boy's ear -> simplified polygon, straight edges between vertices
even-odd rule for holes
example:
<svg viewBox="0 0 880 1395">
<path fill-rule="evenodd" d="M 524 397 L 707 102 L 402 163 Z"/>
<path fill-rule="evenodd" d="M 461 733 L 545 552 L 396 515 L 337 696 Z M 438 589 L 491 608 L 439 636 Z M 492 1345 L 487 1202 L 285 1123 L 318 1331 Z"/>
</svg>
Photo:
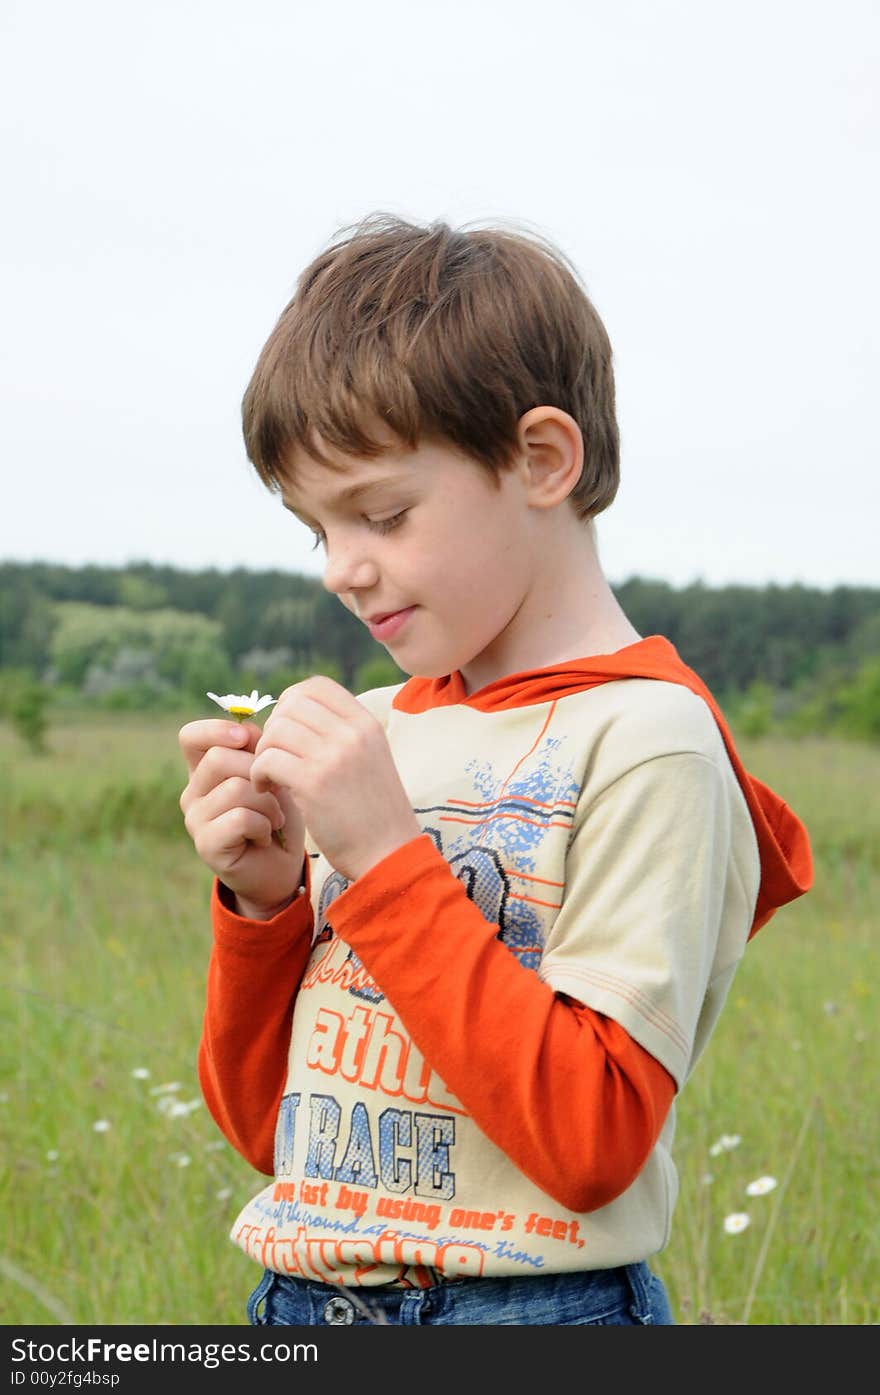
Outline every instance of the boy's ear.
<svg viewBox="0 0 880 1395">
<path fill-rule="evenodd" d="M 551 508 L 562 502 L 573 490 L 581 476 L 584 458 L 583 437 L 579 426 L 572 416 L 561 409 L 549 406 L 538 406 L 527 411 L 519 420 L 517 429 L 520 448 L 521 465 L 526 474 L 526 486 L 529 503 L 535 508 Z"/>
</svg>

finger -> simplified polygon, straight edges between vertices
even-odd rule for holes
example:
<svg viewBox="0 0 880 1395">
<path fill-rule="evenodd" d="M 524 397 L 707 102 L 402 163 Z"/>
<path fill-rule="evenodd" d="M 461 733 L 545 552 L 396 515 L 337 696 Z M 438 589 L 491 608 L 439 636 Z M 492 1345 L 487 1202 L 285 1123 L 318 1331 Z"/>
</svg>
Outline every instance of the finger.
<svg viewBox="0 0 880 1395">
<path fill-rule="evenodd" d="M 199 856 L 210 866 L 228 870 L 238 861 L 249 844 L 269 848 L 272 843 L 272 829 L 270 821 L 259 811 L 238 806 L 201 827 L 194 838 L 194 845 Z"/>
<path fill-rule="evenodd" d="M 350 716 L 358 712 L 363 712 L 363 705 L 344 687 L 332 679 L 324 675 L 314 675 L 284 690 L 277 702 L 273 717 L 280 707 L 283 711 L 292 702 L 308 700 L 316 703 L 339 717 Z"/>
<path fill-rule="evenodd" d="M 204 754 L 196 769 L 192 774 L 180 798 L 180 806 L 185 811 L 196 800 L 203 798 L 213 789 L 228 779 L 238 777 L 249 779 L 254 756 L 249 750 L 236 751 L 224 746 L 212 746 Z"/>
<path fill-rule="evenodd" d="M 268 748 L 255 757 L 250 772 L 250 779 L 255 789 L 260 792 L 281 788 L 289 789 L 295 794 L 301 779 L 304 762 L 300 756 L 274 746 Z"/>
<path fill-rule="evenodd" d="M 338 745 L 345 733 L 345 727 L 337 718 L 331 717 L 322 731 L 301 721 L 296 717 L 281 716 L 276 718 L 270 730 L 264 730 L 254 754 L 258 757 L 269 749 L 278 749 L 303 758 L 315 753 L 321 746 L 331 742 Z"/>
<path fill-rule="evenodd" d="M 253 724 L 242 724 L 221 719 L 202 719 L 185 724 L 178 733 L 178 742 L 190 773 L 194 772 L 208 749 L 215 746 L 233 749 L 249 749 L 253 751 L 261 734 L 260 728 Z"/>
<path fill-rule="evenodd" d="M 262 814 L 274 830 L 283 827 L 286 821 L 285 814 L 275 793 L 256 791 L 250 779 L 235 776 L 214 787 L 204 797 L 193 802 L 185 813 L 185 825 L 193 838 L 201 826 L 218 818 L 235 808 L 246 808 Z"/>
<path fill-rule="evenodd" d="M 284 706 L 279 705 L 264 725 L 261 740 L 276 731 L 280 723 L 285 721 L 297 723 L 318 735 L 325 737 L 330 736 L 340 721 L 340 714 L 308 693 L 296 692 Z"/>
</svg>

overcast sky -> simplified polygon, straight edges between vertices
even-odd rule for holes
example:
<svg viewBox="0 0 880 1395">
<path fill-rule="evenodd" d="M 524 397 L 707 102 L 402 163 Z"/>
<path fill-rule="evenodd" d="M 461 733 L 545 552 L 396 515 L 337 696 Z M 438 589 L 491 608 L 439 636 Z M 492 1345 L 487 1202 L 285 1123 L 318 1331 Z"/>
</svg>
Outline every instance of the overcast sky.
<svg viewBox="0 0 880 1395">
<path fill-rule="evenodd" d="M 420 221 L 515 221 L 554 240 L 577 265 L 614 344 L 622 447 L 621 491 L 598 525 L 600 552 L 612 583 L 639 573 L 673 582 L 880 585 L 880 161 L 880 7 L 875 0 L 435 0 L 247 0 L 105 0 L 2 0 L 0 7 L 0 157 L 2 284 L 0 323 L 0 451 L 4 460 L 0 558 L 117 564 L 139 559 L 188 567 L 274 567 L 316 574 L 321 566 L 308 534 L 257 481 L 240 441 L 240 399 L 257 356 L 301 269 L 342 226 L 379 209 Z"/>
</svg>

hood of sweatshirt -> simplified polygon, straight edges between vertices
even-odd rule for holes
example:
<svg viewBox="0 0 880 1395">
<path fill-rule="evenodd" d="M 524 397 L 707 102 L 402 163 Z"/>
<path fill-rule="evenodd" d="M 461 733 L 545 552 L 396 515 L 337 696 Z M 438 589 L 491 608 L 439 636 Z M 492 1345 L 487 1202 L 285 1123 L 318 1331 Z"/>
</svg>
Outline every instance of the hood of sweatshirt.
<svg viewBox="0 0 880 1395">
<path fill-rule="evenodd" d="M 609 655 L 594 655 L 548 667 L 509 674 L 468 695 L 460 671 L 440 678 L 411 677 L 394 697 L 394 707 L 412 714 L 446 705 L 466 705 L 488 712 L 553 700 L 605 682 L 629 678 L 652 679 L 683 684 L 707 703 L 717 724 L 752 817 L 760 855 L 761 877 L 750 938 L 769 920 L 776 910 L 808 891 L 813 883 L 813 860 L 806 827 L 779 795 L 744 769 L 725 719 L 712 695 L 698 674 L 684 664 L 673 644 L 661 635 L 650 635 Z"/>
</svg>

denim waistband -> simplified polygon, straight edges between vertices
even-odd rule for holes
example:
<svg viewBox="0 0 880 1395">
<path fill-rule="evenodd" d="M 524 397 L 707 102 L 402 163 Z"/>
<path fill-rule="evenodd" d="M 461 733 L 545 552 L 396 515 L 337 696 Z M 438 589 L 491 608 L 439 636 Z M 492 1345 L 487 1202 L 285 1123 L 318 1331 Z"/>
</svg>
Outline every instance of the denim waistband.
<svg viewBox="0 0 880 1395">
<path fill-rule="evenodd" d="M 644 1261 L 612 1269 L 523 1276 L 469 1279 L 407 1290 L 389 1286 L 350 1288 L 265 1271 L 248 1304 L 248 1318 L 252 1325 L 318 1326 L 323 1325 L 572 1325 L 611 1324 L 673 1325 L 665 1287 Z"/>
</svg>

